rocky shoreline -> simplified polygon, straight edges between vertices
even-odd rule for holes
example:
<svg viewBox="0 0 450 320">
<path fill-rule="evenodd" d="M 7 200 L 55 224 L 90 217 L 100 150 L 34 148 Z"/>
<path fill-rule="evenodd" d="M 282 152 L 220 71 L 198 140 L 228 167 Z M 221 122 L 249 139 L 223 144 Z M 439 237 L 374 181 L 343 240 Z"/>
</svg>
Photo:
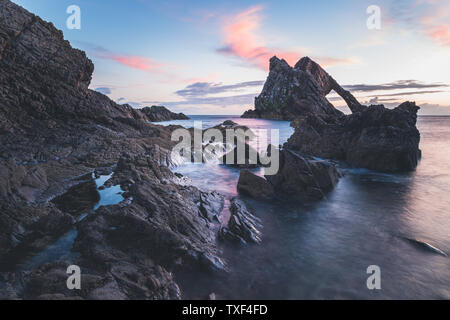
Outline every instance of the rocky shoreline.
<svg viewBox="0 0 450 320">
<path fill-rule="evenodd" d="M 71 251 L 75 253 L 26 271 L 18 271 L 4 262 L 0 271 L 0 299 L 182 299 L 183 294 L 176 279 L 177 272 L 195 269 L 215 274 L 227 273 L 228 269 L 219 249 L 219 241 L 226 241 L 244 244 L 261 242 L 263 226 L 255 213 L 239 198 L 228 199 L 216 192 L 206 192 L 188 184 L 184 177 L 169 170 L 176 164 L 170 153 L 174 144 L 170 135 L 178 126 L 162 127 L 149 122 L 168 120 L 166 116 L 184 119 L 185 115 L 174 115 L 167 110 L 135 109 L 128 105 L 119 105 L 101 93 L 88 89 L 94 67 L 83 51 L 73 49 L 57 28 L 7 0 L 0 0 L 0 163 L 0 261 L 10 261 L 24 252 L 42 250 L 72 230 L 75 235 Z M 301 59 L 294 69 L 282 60 L 272 57 L 269 78 L 256 104 L 257 110 L 246 115 L 282 119 L 294 119 L 295 133 L 280 151 L 280 170 L 274 176 L 258 177 L 243 169 L 237 187 L 240 192 L 267 201 L 282 198 L 298 201 L 320 200 L 333 189 L 341 176 L 338 167 L 332 162 L 315 158 L 321 156 L 345 161 L 358 166 L 371 167 L 374 162 L 379 163 L 374 169 L 395 171 L 414 168 L 417 163 L 419 134 L 415 126 L 417 107 L 409 102 L 392 111 L 379 106 L 363 107 L 319 66 L 308 59 Z M 97 207 L 100 189 L 120 185 L 123 199 L 117 204 Z M 77 264 L 82 270 L 83 289 L 74 291 L 66 288 L 67 266 Z M 345 117 L 327 101 L 325 96 L 332 89 L 342 95 L 354 113 Z M 97 187 L 93 178 L 106 174 L 111 175 L 104 186 Z M 248 129 L 231 122 L 226 122 L 215 129 Z M 294 91 L 286 91 L 293 76 L 300 85 Z M 381 150 L 385 153 L 385 158 L 370 157 Z M 367 141 L 373 142 L 366 153 L 362 151 Z M 261 165 L 245 163 L 244 168 Z M 331 137 L 341 140 L 338 145 Z"/>
</svg>

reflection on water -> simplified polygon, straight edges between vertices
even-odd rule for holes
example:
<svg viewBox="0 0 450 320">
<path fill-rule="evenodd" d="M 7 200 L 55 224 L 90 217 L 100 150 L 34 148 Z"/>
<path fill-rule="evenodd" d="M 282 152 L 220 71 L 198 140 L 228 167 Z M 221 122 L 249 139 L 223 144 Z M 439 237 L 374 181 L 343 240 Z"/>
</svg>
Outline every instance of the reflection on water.
<svg viewBox="0 0 450 320">
<path fill-rule="evenodd" d="M 241 299 L 311 299 L 357 298 L 362 299 L 395 298 L 440 298 L 450 299 L 450 259 L 426 250 L 420 250 L 404 238 L 419 238 L 450 254 L 450 158 L 450 117 L 420 117 L 418 124 L 421 135 L 421 146 L 423 157 L 416 171 L 408 174 L 384 174 L 362 169 L 349 169 L 336 188 L 325 200 L 311 204 L 266 203 L 245 199 L 255 214 L 263 220 L 263 244 L 243 247 L 226 246 L 222 248 L 231 270 L 230 275 L 219 277 L 192 274 L 181 279 L 183 291 L 190 298 L 204 298 L 214 291 L 218 298 Z M 240 170 L 212 164 L 186 164 L 176 170 L 192 179 L 194 184 L 204 189 L 216 190 L 230 196 L 237 195 L 236 186 Z M 292 132 L 288 122 L 247 119 L 232 119 L 240 124 L 245 124 L 249 126 L 280 128 L 280 143 L 285 142 Z M 366 286 L 367 275 L 366 270 L 369 265 L 380 265 L 382 290 L 368 290 Z M 211 117 L 205 128 L 222 122 L 231 117 Z"/>
<path fill-rule="evenodd" d="M 49 263 L 64 258 L 75 258 L 79 256 L 78 254 L 71 251 L 76 238 L 78 234 L 76 227 L 75 227 L 69 231 L 43 250 L 32 255 L 30 257 L 20 264 L 19 270 L 32 270 L 40 266 L 45 263 Z M 93 210 L 97 210 L 101 206 L 112 205 L 117 204 L 124 200 L 122 195 L 123 191 L 119 185 L 106 188 L 97 191 L 100 195 L 100 201 L 94 206 Z M 108 179 L 112 178 L 112 174 L 109 175 L 102 175 L 95 180 L 97 188 L 102 187 Z M 88 213 L 85 213 L 77 220 L 80 221 L 86 217 Z"/>
</svg>

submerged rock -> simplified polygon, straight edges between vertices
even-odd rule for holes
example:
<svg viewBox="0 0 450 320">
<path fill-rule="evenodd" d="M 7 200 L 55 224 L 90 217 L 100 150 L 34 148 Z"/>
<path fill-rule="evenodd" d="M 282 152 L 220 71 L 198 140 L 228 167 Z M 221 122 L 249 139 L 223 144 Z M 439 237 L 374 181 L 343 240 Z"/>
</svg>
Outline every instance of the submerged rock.
<svg viewBox="0 0 450 320">
<path fill-rule="evenodd" d="M 419 109 L 413 102 L 406 102 L 394 109 L 388 109 L 381 105 L 371 106 L 360 112 L 345 116 L 337 117 L 311 115 L 293 122 L 295 132 L 284 146 L 304 154 L 324 158 L 342 160 L 355 167 L 360 167 L 387 172 L 412 171 L 417 165 L 420 155 L 419 145 L 420 134 L 416 127 L 417 113 Z"/>
<path fill-rule="evenodd" d="M 420 248 L 429 252 L 435 253 L 445 257 L 449 256 L 448 255 L 440 249 L 425 241 L 417 239 L 411 238 L 403 238 L 412 244 Z"/>
<path fill-rule="evenodd" d="M 226 154 L 219 159 L 221 163 L 230 166 L 241 168 L 256 168 L 262 165 L 260 155 L 258 151 L 252 147 L 247 143 L 243 143 L 243 149 L 238 149 L 241 147 L 236 147 Z"/>
<path fill-rule="evenodd" d="M 152 122 L 157 122 L 173 120 L 187 120 L 190 118 L 185 115 L 186 114 L 180 113 L 176 113 L 172 112 L 165 107 L 163 106 L 153 106 L 149 107 L 145 107 L 139 110 Z"/>
<path fill-rule="evenodd" d="M 262 227 L 260 219 L 249 212 L 245 203 L 237 198 L 233 198 L 230 203 L 230 209 L 231 215 L 228 224 L 220 229 L 220 237 L 225 240 L 229 240 L 243 244 L 250 242 L 253 243 L 260 243 L 262 240 L 262 235 L 260 230 Z"/>
</svg>

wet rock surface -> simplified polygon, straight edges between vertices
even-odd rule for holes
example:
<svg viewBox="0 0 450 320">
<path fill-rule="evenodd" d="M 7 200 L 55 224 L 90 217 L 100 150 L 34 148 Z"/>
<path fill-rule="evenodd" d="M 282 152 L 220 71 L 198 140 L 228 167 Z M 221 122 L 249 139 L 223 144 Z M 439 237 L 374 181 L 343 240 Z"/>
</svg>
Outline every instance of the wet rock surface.
<svg viewBox="0 0 450 320">
<path fill-rule="evenodd" d="M 149 107 L 145 107 L 139 110 L 152 122 L 157 122 L 173 120 L 187 120 L 190 118 L 185 115 L 186 114 L 180 113 L 176 113 L 172 112 L 165 107 L 163 106 L 153 106 Z"/>
<path fill-rule="evenodd" d="M 277 174 L 264 176 L 282 198 L 283 197 L 301 201 L 315 200 L 319 200 L 325 197 L 326 193 L 330 192 L 338 183 L 340 176 L 339 172 L 335 165 L 325 160 L 320 160 L 302 156 L 288 149 L 282 149 L 280 152 L 280 167 Z"/>
<path fill-rule="evenodd" d="M 240 193 L 251 197 L 257 199 L 265 200 L 269 200 L 273 199 L 275 195 L 275 191 L 271 184 L 264 178 L 256 175 L 247 170 L 241 170 L 238 182 L 237 189 Z"/>
<path fill-rule="evenodd" d="M 260 219 L 251 213 L 248 209 L 245 203 L 237 198 L 232 198 L 230 208 L 231 215 L 227 226 L 221 228 L 220 233 L 220 237 L 224 240 L 235 242 L 242 244 L 253 243 L 260 243 L 262 240 L 262 233 L 260 231 L 262 227 Z"/>
<path fill-rule="evenodd" d="M 286 149 L 282 149 L 279 153 L 279 169 L 275 175 L 265 175 L 265 178 L 256 175 L 246 170 L 241 170 L 237 188 L 240 193 L 253 198 L 261 200 L 271 200 L 275 199 L 299 201 L 312 201 L 319 200 L 325 197 L 327 193 L 334 189 L 341 176 L 340 172 L 334 164 L 328 161 L 316 159 L 300 155 L 292 150 Z"/>
</svg>

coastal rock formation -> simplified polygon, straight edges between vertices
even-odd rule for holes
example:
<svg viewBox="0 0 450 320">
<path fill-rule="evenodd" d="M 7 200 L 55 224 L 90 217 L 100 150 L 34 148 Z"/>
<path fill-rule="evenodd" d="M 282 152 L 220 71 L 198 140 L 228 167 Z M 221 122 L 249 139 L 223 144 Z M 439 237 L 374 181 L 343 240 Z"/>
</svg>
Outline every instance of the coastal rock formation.
<svg viewBox="0 0 450 320">
<path fill-rule="evenodd" d="M 227 226 L 222 228 L 220 232 L 221 238 L 225 240 L 229 240 L 243 244 L 252 243 L 260 243 L 262 240 L 262 235 L 260 229 L 262 228 L 260 219 L 255 216 L 249 212 L 245 203 L 240 200 L 234 197 L 231 201 L 230 210 L 231 214 L 230 219 Z"/>
<path fill-rule="evenodd" d="M 294 67 L 294 69 L 301 70 L 308 73 L 314 78 L 321 88 L 321 95 L 324 97 L 330 93 L 333 90 L 345 101 L 352 112 L 353 113 L 361 111 L 365 109 L 365 106 L 361 105 L 353 95 L 348 91 L 344 89 L 338 84 L 336 80 L 329 75 L 321 66 L 312 60 L 308 57 L 304 57 L 298 61 Z"/>
<path fill-rule="evenodd" d="M 342 114 L 324 97 L 329 93 L 331 89 L 340 88 L 337 84 L 321 67 L 314 63 L 308 58 L 304 58 L 298 62 L 293 69 L 285 60 L 281 60 L 274 56 L 270 60 L 270 71 L 261 93 L 255 100 L 255 109 L 246 112 L 241 116 L 244 118 L 259 118 L 283 120 L 293 120 L 298 117 L 310 114 L 339 115 Z"/>
<path fill-rule="evenodd" d="M 50 212 L 50 200 L 66 192 L 70 187 L 84 182 L 80 177 L 90 174 L 98 167 L 109 167 L 117 162 L 123 152 L 144 153 L 150 152 L 155 143 L 170 149 L 170 130 L 148 124 L 145 115 L 127 105 L 118 105 L 102 94 L 88 89 L 94 65 L 83 52 L 72 48 L 61 32 L 39 18 L 7 0 L 0 0 L 0 7 L 0 120 L 0 204 L 2 208 L 0 216 L 0 256 L 18 245 L 27 229 Z"/>
<path fill-rule="evenodd" d="M 292 120 L 295 132 L 285 145 L 286 148 L 307 155 L 344 161 L 353 166 L 388 172 L 412 171 L 417 165 L 420 154 L 419 148 L 420 134 L 416 127 L 417 113 L 419 109 L 413 102 L 406 102 L 392 110 L 380 105 L 373 105 L 369 107 L 361 105 L 352 94 L 344 89 L 319 65 L 307 57 L 300 59 L 293 69 L 283 60 L 273 57 L 270 62 L 270 72 L 261 94 L 255 101 L 255 110 L 246 112 L 242 117 L 249 117 Z M 326 96 L 333 90 L 341 96 L 353 113 L 349 115 L 344 115 L 336 109 L 327 101 Z"/>
<path fill-rule="evenodd" d="M 83 52 L 72 48 L 61 32 L 53 26 L 8 0 L 0 0 L 0 262 L 13 262 L 9 258 L 19 255 L 24 247 L 43 248 L 69 229 L 79 232 L 73 248 L 78 254 L 47 264 L 30 271 L 18 272 L 5 265 L 7 272 L 0 273 L 0 298 L 28 299 L 177 299 L 182 295 L 173 275 L 179 268 L 202 267 L 206 270 L 224 271 L 225 267 L 218 254 L 214 224 L 209 219 L 218 215 L 224 203 L 221 195 L 202 192 L 195 187 L 178 185 L 179 178 L 167 168 L 173 164 L 168 151 L 174 144 L 170 138 L 173 127 L 161 127 L 149 123 L 148 115 L 127 105 L 118 105 L 102 94 L 88 89 L 94 66 Z M 92 183 L 92 174 L 105 168 L 114 168 L 114 174 L 109 183 L 120 185 L 126 192 L 122 203 L 101 208 L 78 223 L 78 216 L 94 204 L 99 197 Z M 82 268 L 83 290 L 71 291 L 66 288 L 67 265 L 76 264 Z M 71 199 L 75 196 L 84 200 L 71 206 Z"/>
<path fill-rule="evenodd" d="M 176 113 L 172 112 L 165 107 L 163 106 L 153 106 L 149 107 L 145 107 L 139 110 L 152 122 L 157 122 L 173 120 L 186 120 L 190 119 L 184 114 L 182 113 Z"/>
<path fill-rule="evenodd" d="M 309 201 L 320 200 L 335 187 L 340 178 L 340 174 L 336 166 L 328 161 L 302 156 L 291 150 L 285 148 L 279 151 L 279 169 L 275 175 L 265 175 L 265 179 L 252 173 L 247 170 L 241 170 L 237 188 L 239 192 L 250 197 L 261 200 L 270 200 L 275 198 L 299 201 Z"/>
<path fill-rule="evenodd" d="M 276 175 L 265 175 L 266 178 L 280 196 L 300 201 L 309 200 L 319 200 L 325 197 L 326 193 L 332 190 L 336 185 L 339 180 L 340 175 L 335 165 L 327 161 L 302 156 L 285 148 L 280 151 L 280 166 Z"/>
<path fill-rule="evenodd" d="M 359 112 L 341 117 L 336 117 L 313 115 L 296 120 L 292 124 L 295 129 L 294 133 L 289 139 L 285 147 L 304 154 L 331 159 L 342 160 L 355 167 L 361 167 L 386 172 L 397 172 L 413 170 L 417 165 L 420 155 L 419 145 L 420 134 L 416 127 L 417 113 L 419 109 L 413 102 L 406 102 L 394 109 L 388 109 L 381 105 L 370 106 Z"/>
</svg>

